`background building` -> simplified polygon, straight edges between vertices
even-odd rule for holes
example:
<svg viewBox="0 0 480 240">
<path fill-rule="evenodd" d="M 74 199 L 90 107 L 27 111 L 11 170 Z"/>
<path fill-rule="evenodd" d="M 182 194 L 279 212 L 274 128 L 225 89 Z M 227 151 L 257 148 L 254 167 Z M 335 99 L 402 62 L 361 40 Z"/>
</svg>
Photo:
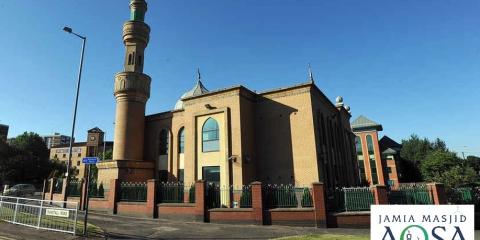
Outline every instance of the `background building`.
<svg viewBox="0 0 480 240">
<path fill-rule="evenodd" d="M 387 185 L 391 186 L 398 185 L 399 181 L 399 171 L 398 164 L 401 145 L 389 138 L 385 136 L 379 142 L 378 132 L 383 130 L 382 125 L 375 122 L 362 115 L 361 115 L 351 123 L 352 129 L 356 136 L 355 140 L 356 148 L 359 170 L 360 180 L 363 184 L 374 185 Z"/>
<path fill-rule="evenodd" d="M 85 157 L 91 157 L 98 156 L 102 159 L 104 148 L 105 146 L 105 151 L 109 151 L 113 149 L 113 142 L 109 141 L 104 142 L 104 132 L 96 126 L 95 128 L 88 130 L 87 141 L 83 142 L 74 143 L 72 149 L 71 166 L 75 166 L 78 170 L 77 178 L 84 178 L 86 173 L 85 171 L 86 169 L 85 164 L 82 163 L 82 159 Z M 69 147 L 69 143 L 61 144 L 62 145 L 55 146 L 50 149 L 50 159 L 54 159 L 59 160 L 66 163 L 68 160 Z"/>
<path fill-rule="evenodd" d="M 0 141 L 2 141 L 6 142 L 7 140 L 9 127 L 8 125 L 0 124 Z"/>
<path fill-rule="evenodd" d="M 59 134 L 61 133 L 54 133 L 53 135 L 49 135 L 45 136 L 42 137 L 48 149 L 66 144 L 69 144 L 71 137 L 64 135 Z"/>
</svg>

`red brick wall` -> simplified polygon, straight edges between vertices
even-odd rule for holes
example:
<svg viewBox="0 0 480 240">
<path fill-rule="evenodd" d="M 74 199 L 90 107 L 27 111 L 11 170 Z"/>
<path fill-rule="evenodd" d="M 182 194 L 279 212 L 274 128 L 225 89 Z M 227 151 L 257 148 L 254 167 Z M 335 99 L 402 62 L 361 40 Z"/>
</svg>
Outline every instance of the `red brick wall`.
<svg viewBox="0 0 480 240">
<path fill-rule="evenodd" d="M 315 215 L 313 208 L 309 208 L 301 209 L 292 208 L 290 209 L 271 209 L 265 211 L 265 223 L 268 224 L 275 225 L 298 226 L 316 226 Z"/>
<path fill-rule="evenodd" d="M 223 209 L 213 209 L 209 210 L 209 216 L 210 222 L 215 223 L 233 223 L 254 224 L 255 222 L 255 216 L 254 216 L 252 208 L 227 208 Z"/>
<path fill-rule="evenodd" d="M 328 227 L 333 228 L 369 228 L 370 226 L 370 213 L 368 212 L 364 212 L 360 213 L 344 213 L 332 214 L 328 216 L 328 220 L 327 221 Z"/>
<path fill-rule="evenodd" d="M 190 204 L 191 203 L 187 203 L 185 204 L 157 204 L 158 218 L 161 219 L 187 220 L 194 221 L 199 219 L 203 219 L 203 215 L 199 216 L 197 216 L 196 207 L 194 203 Z"/>
<path fill-rule="evenodd" d="M 146 202 L 118 202 L 117 205 L 117 214 L 122 215 L 132 216 L 147 217 L 152 217 L 151 214 L 152 214 L 149 210 Z"/>
<path fill-rule="evenodd" d="M 111 212 L 111 210 L 108 199 L 94 198 L 90 198 L 89 201 L 89 208 L 90 210 L 99 211 L 104 211 Z"/>
</svg>

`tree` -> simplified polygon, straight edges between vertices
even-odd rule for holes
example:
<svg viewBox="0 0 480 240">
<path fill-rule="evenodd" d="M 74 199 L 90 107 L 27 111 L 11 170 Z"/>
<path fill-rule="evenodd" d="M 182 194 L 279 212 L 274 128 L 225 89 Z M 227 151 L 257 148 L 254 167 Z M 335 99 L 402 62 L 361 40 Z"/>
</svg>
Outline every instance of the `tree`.
<svg viewBox="0 0 480 240">
<path fill-rule="evenodd" d="M 49 151 L 42 139 L 38 134 L 30 132 L 31 133 L 26 132 L 17 137 L 8 144 L 4 143 L 0 143 L 0 180 L 3 182 L 7 181 L 16 182 L 40 182 L 56 171 L 61 173 L 65 171 L 65 165 L 58 162 L 53 162 L 49 160 Z"/>
<path fill-rule="evenodd" d="M 457 157 L 456 153 L 447 151 L 439 150 L 429 152 L 424 161 L 423 161 L 421 165 L 421 171 L 422 175 L 426 181 L 436 182 L 440 182 L 445 184 L 447 188 L 457 187 L 459 186 L 474 183 L 477 177 L 474 169 L 464 164 L 462 164 L 462 160 Z"/>
<path fill-rule="evenodd" d="M 467 156 L 466 161 L 467 165 L 473 168 L 476 172 L 480 172 L 480 157 L 474 156 Z"/>
<path fill-rule="evenodd" d="M 408 140 L 402 140 L 402 148 L 400 153 L 401 159 L 401 169 L 403 169 L 402 178 L 401 180 L 404 182 L 414 182 L 421 181 L 425 180 L 421 172 L 421 166 L 423 162 L 426 158 L 429 153 L 433 151 L 445 152 L 449 151 L 446 145 L 445 141 L 441 140 L 440 138 L 436 138 L 433 142 L 426 138 L 421 139 L 418 135 L 412 134 Z"/>
</svg>

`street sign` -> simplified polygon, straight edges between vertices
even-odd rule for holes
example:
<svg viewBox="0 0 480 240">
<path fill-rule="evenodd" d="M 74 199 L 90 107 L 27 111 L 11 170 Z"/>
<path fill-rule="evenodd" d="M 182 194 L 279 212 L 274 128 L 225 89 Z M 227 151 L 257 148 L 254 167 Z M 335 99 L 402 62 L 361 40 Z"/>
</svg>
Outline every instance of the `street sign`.
<svg viewBox="0 0 480 240">
<path fill-rule="evenodd" d="M 46 211 L 46 215 L 48 216 L 52 216 L 68 218 L 69 216 L 69 210 L 65 210 L 56 208 L 47 208 Z"/>
<path fill-rule="evenodd" d="M 86 157 L 82 159 L 82 163 L 87 164 L 96 164 L 98 162 L 99 158 L 97 157 Z"/>
</svg>

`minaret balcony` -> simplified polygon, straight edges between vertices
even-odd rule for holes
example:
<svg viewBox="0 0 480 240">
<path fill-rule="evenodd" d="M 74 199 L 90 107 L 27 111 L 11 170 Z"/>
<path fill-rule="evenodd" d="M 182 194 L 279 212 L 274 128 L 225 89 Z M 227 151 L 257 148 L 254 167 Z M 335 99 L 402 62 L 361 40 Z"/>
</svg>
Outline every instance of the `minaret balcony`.
<svg viewBox="0 0 480 240">
<path fill-rule="evenodd" d="M 124 23 L 123 30 L 123 40 L 125 44 L 128 43 L 142 43 L 146 45 L 147 45 L 149 40 L 150 28 L 146 23 L 139 21 L 128 21 Z"/>
<path fill-rule="evenodd" d="M 144 102 L 148 99 L 150 95 L 150 90 L 151 78 L 147 75 L 142 73 L 134 72 L 120 72 L 115 75 L 114 92 L 115 97 L 126 96 L 130 95 L 136 97 L 136 98 L 140 97 Z"/>
</svg>

